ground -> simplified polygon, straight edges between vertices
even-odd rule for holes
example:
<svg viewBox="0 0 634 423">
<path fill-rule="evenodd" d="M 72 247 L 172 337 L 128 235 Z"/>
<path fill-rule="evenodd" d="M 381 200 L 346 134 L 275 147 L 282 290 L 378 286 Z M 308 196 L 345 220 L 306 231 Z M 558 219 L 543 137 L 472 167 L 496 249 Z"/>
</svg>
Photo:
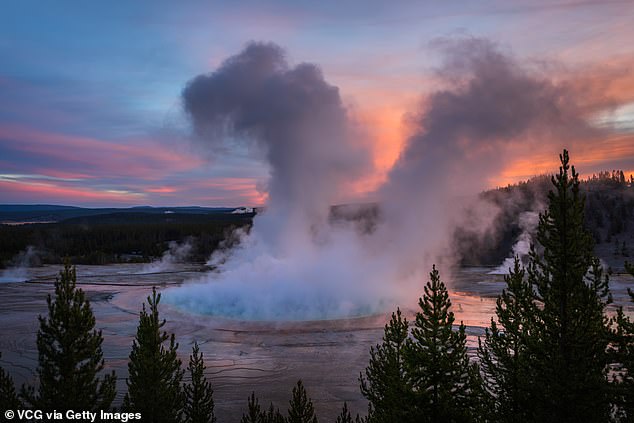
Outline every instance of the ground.
<svg viewBox="0 0 634 423">
<path fill-rule="evenodd" d="M 176 333 L 181 359 L 186 363 L 194 340 L 199 342 L 215 392 L 216 408 L 219 421 L 237 422 L 246 407 L 248 397 L 253 390 L 266 408 L 271 400 L 282 410 L 286 410 L 293 385 L 301 377 L 314 403 L 319 417 L 324 421 L 334 420 L 345 400 L 353 412 L 364 414 L 367 406 L 359 392 L 358 377 L 368 363 L 370 347 L 380 341 L 388 313 L 352 319 L 309 322 L 248 322 L 192 314 L 161 304 L 161 315 L 168 320 L 166 330 Z M 127 360 L 138 321 L 138 312 L 154 284 L 160 288 L 177 284 L 200 275 L 205 267 L 194 265 L 177 265 L 172 272 L 140 275 L 141 264 L 100 266 L 78 266 L 78 284 L 87 292 L 97 319 L 97 327 L 103 331 L 105 359 L 108 367 L 115 370 L 119 378 L 117 404 L 122 400 L 127 372 Z M 0 349 L 2 356 L 0 363 L 14 378 L 17 384 L 34 383 L 37 363 L 36 336 L 38 326 L 37 315 L 46 313 L 46 295 L 53 291 L 53 281 L 60 266 L 45 266 L 29 270 L 29 282 L 0 284 Z M 488 268 L 463 268 L 451 276 L 451 296 L 458 321 L 465 321 L 471 353 L 494 311 L 495 297 L 504 285 L 502 275 L 488 275 Z M 634 283 L 628 275 L 614 275 L 612 285 L 616 303 L 625 303 L 626 286 Z M 417 299 L 413 297 L 411 303 L 403 306 L 407 315 L 412 316 Z"/>
</svg>

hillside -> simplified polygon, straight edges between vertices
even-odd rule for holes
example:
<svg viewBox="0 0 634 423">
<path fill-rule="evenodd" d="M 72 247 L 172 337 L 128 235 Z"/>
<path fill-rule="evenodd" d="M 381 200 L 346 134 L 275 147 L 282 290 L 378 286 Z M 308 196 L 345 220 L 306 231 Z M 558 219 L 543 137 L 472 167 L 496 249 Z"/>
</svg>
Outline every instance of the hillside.
<svg viewBox="0 0 634 423">
<path fill-rule="evenodd" d="M 631 176 L 627 180 L 622 171 L 603 172 L 581 181 L 580 189 L 586 197 L 585 208 L 585 222 L 595 241 L 595 253 L 610 266 L 615 269 L 621 269 L 624 261 L 634 255 L 634 182 Z M 547 201 L 547 195 L 551 187 L 550 176 L 539 176 L 525 182 L 487 191 L 481 194 L 481 198 L 497 206 L 500 211 L 496 220 L 497 226 L 482 236 L 466 228 L 461 228 L 456 231 L 454 244 L 460 255 L 463 264 L 472 264 L 495 265 L 501 263 L 508 255 L 518 238 L 524 231 L 519 223 L 526 212 L 542 212 Z"/>
<path fill-rule="evenodd" d="M 68 219 L 80 217 L 105 215 L 115 213 L 171 214 L 169 213 L 190 214 L 207 214 L 226 213 L 235 210 L 235 208 L 214 208 L 194 206 L 180 207 L 154 207 L 144 206 L 125 208 L 88 208 L 58 205 L 0 205 L 0 223 L 9 224 L 48 222 L 57 222 Z"/>
</svg>

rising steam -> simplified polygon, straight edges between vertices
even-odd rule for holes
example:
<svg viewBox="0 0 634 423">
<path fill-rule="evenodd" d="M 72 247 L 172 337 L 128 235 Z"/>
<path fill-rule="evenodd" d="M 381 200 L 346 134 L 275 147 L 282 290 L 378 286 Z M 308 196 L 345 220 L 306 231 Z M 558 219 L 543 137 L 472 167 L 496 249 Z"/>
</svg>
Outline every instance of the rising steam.
<svg viewBox="0 0 634 423">
<path fill-rule="evenodd" d="M 511 256 L 507 257 L 501 265 L 488 273 L 491 274 L 509 274 L 514 267 L 515 256 L 524 264 L 527 262 L 531 246 L 534 242 L 533 239 L 537 229 L 539 220 L 539 213 L 534 211 L 520 212 L 518 225 L 522 232 L 513 246 Z"/>
<path fill-rule="evenodd" d="M 38 257 L 36 249 L 32 246 L 28 246 L 26 250 L 22 251 L 13 258 L 11 266 L 0 273 L 0 283 L 15 282 L 23 282 L 28 280 L 29 276 L 29 268 L 38 263 Z"/>
<path fill-rule="evenodd" d="M 152 262 L 144 266 L 139 273 L 141 274 L 167 272 L 174 269 L 174 264 L 185 262 L 191 254 L 193 246 L 190 238 L 181 243 L 174 241 L 170 241 L 168 245 L 168 250 L 165 251 L 160 259 Z"/>
<path fill-rule="evenodd" d="M 330 206 L 341 199 L 350 185 L 371 170 L 367 154 L 358 139 L 360 132 L 351 124 L 337 88 L 327 83 L 314 64 L 289 65 L 282 50 L 273 44 L 250 43 L 241 53 L 226 60 L 215 72 L 194 78 L 183 91 L 183 102 L 198 138 L 219 156 L 234 148 L 244 149 L 268 162 L 270 174 L 266 212 L 256 216 L 251 233 L 242 235 L 242 242 L 221 260 L 214 258 L 219 270 L 197 282 L 166 291 L 166 301 L 202 313 L 216 314 L 245 319 L 294 320 L 345 317 L 384 311 L 396 303 L 414 304 L 432 262 L 451 256 L 448 243 L 453 225 L 475 223 L 460 221 L 466 203 L 475 208 L 470 198 L 504 167 L 504 155 L 532 147 L 536 138 L 563 142 L 590 130 L 572 92 L 528 71 L 490 42 L 471 39 L 439 43 L 446 61 L 439 71 L 443 86 L 425 100 L 425 106 L 409 117 L 413 130 L 385 184 L 376 193 L 381 213 L 370 231 L 358 231 L 358 225 L 329 221 Z M 489 207 L 480 216 L 478 225 L 486 226 L 495 218 Z"/>
</svg>

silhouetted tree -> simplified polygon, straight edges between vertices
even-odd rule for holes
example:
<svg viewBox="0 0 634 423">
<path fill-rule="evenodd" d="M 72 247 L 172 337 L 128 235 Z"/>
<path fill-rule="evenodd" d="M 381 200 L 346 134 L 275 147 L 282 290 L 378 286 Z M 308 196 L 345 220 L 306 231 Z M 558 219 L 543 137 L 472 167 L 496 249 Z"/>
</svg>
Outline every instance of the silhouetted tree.
<svg viewBox="0 0 634 423">
<path fill-rule="evenodd" d="M 286 421 L 285 417 L 281 413 L 278 408 L 274 408 L 273 404 L 271 402 L 269 408 L 267 412 L 262 414 L 261 423 L 285 423 Z"/>
<path fill-rule="evenodd" d="M 124 399 L 123 408 L 128 411 L 140 412 L 144 422 L 159 422 L 164 423 L 179 422 L 182 414 L 185 398 L 181 387 L 181 383 L 184 372 L 181 368 L 181 362 L 177 356 L 177 345 L 174 334 L 169 335 L 165 332 L 161 332 L 161 328 L 166 324 L 165 320 L 160 320 L 158 307 L 161 296 L 153 287 L 152 295 L 147 298 L 149 309 L 148 313 L 144 303 L 139 319 L 139 323 L 133 344 L 128 365 L 129 375 L 127 382 L 128 391 Z M 163 344 L 169 340 L 167 347 Z"/>
<path fill-rule="evenodd" d="M 531 285 L 525 278 L 525 270 L 521 267 L 519 258 L 515 257 L 513 269 L 505 277 L 506 287 L 497 299 L 496 306 L 496 320 L 492 318 L 490 327 L 486 331 L 483 343 L 480 338 L 478 352 L 486 389 L 492 409 L 488 420 L 506 422 L 520 422 L 531 421 L 532 402 L 530 397 L 532 378 L 528 340 L 533 338 L 534 334 L 538 310 L 534 300 L 534 293 Z"/>
<path fill-rule="evenodd" d="M 529 282 L 536 288 L 536 298 L 541 304 L 538 323 L 528 342 L 531 347 L 531 363 L 534 370 L 534 389 L 529 393 L 533 406 L 536 421 L 579 422 L 604 422 L 609 419 L 610 405 L 607 391 L 608 347 L 608 322 L 603 310 L 609 301 L 608 280 L 604 275 L 598 261 L 592 254 L 593 246 L 591 235 L 583 228 L 584 200 L 579 190 L 578 175 L 573 167 L 570 175 L 568 151 L 564 150 L 560 157 L 562 165 L 558 175 L 551 178 L 555 189 L 548 194 L 548 208 L 540 217 L 536 241 L 543 247 L 543 253 L 539 254 L 536 248 L 531 248 L 529 265 L 527 271 Z"/>
<path fill-rule="evenodd" d="M 184 386 L 185 404 L 183 411 L 185 422 L 192 423 L 215 423 L 213 392 L 211 384 L 205 377 L 204 372 L 206 368 L 203 359 L 203 354 L 200 350 L 197 342 L 195 341 L 187 370 L 191 376 L 191 383 Z"/>
<path fill-rule="evenodd" d="M 9 374 L 0 366 L 0 412 L 4 412 L 6 410 L 11 410 L 15 411 L 22 408 L 22 404 L 16 392 L 15 387 L 13 380 Z M 1 353 L 0 356 L 1 359 Z"/>
<path fill-rule="evenodd" d="M 353 423 L 353 420 L 351 415 L 348 409 L 347 404 L 345 401 L 341 412 L 337 417 L 336 422 L 337 423 Z"/>
<path fill-rule="evenodd" d="M 467 353 L 465 327 L 462 323 L 456 332 L 452 327 L 455 319 L 454 314 L 450 311 L 451 303 L 445 284 L 440 280 L 439 272 L 434 266 L 430 275 L 430 281 L 425 285 L 423 297 L 418 300 L 420 309 L 411 332 L 411 338 L 407 339 L 405 349 L 405 361 L 406 369 L 414 394 L 414 422 L 467 422 L 475 419 L 474 407 L 477 402 L 476 396 L 480 388 L 476 385 L 480 383 L 478 368 L 470 363 Z"/>
<path fill-rule="evenodd" d="M 396 313 L 392 313 L 391 321 L 384 328 L 383 342 L 370 349 L 370 360 L 368 366 L 365 370 L 365 375 L 360 376 L 360 387 L 362 395 L 369 401 L 367 422 L 401 423 L 410 421 L 411 417 L 412 403 L 411 387 L 405 372 L 404 352 L 405 344 L 408 334 L 408 322 L 402 315 L 399 308 Z"/>
<path fill-rule="evenodd" d="M 251 395 L 248 399 L 248 404 L 247 413 L 243 415 L 241 419 L 241 423 L 261 423 L 264 418 L 264 414 L 259 404 L 259 401 L 254 392 L 253 391 Z"/>
<path fill-rule="evenodd" d="M 115 395 L 116 376 L 113 372 L 100 378 L 98 374 L 105 368 L 102 349 L 103 338 L 101 331 L 95 330 L 95 319 L 90 304 L 82 290 L 76 287 L 76 269 L 66 263 L 55 283 L 54 296 L 47 295 L 48 317 L 38 316 L 40 326 L 37 336 L 39 388 L 23 387 L 22 395 L 29 407 L 42 410 L 54 410 L 62 411 L 71 410 L 92 411 L 109 409 Z"/>
<path fill-rule="evenodd" d="M 317 423 L 317 419 L 314 412 L 314 408 L 311 400 L 308 396 L 301 380 L 298 380 L 297 385 L 293 388 L 291 401 L 290 399 L 289 403 L 288 416 L 286 420 L 289 423 Z"/>
<path fill-rule="evenodd" d="M 616 371 L 615 396 L 618 409 L 617 414 L 621 421 L 626 422 L 634 422 L 634 322 L 624 314 L 623 307 L 619 307 L 615 320 L 616 324 L 614 348 L 615 352 Z M 634 266 L 626 263 L 626 270 L 634 277 Z M 634 302 L 634 292 L 628 288 L 628 292 L 632 301 Z"/>
</svg>

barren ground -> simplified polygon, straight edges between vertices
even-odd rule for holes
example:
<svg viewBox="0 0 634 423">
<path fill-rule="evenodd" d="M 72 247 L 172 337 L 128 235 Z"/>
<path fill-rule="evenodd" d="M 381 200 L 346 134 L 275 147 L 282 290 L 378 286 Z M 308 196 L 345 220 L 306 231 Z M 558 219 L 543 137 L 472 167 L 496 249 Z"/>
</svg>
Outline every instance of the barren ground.
<svg viewBox="0 0 634 423">
<path fill-rule="evenodd" d="M 246 408 L 247 398 L 253 390 L 266 408 L 271 401 L 282 410 L 286 410 L 293 385 L 301 377 L 314 403 L 319 417 L 324 421 L 333 421 L 346 400 L 353 412 L 365 413 L 366 404 L 359 392 L 358 376 L 368 363 L 370 347 L 380 341 L 387 314 L 352 319 L 308 322 L 249 322 L 189 314 L 162 304 L 160 313 L 167 321 L 166 330 L 176 333 L 181 359 L 186 363 L 194 340 L 198 341 L 204 354 L 208 375 L 214 387 L 218 421 L 237 422 Z M 138 321 L 138 311 L 153 286 L 166 287 L 200 275 L 201 266 L 180 265 L 172 272 L 138 275 L 142 265 L 78 266 L 78 284 L 88 293 L 97 321 L 97 327 L 103 331 L 105 359 L 108 367 L 116 371 L 118 378 L 117 404 L 122 400 L 127 374 L 127 360 Z M 0 284 L 0 349 L 2 356 L 0 363 L 13 377 L 18 386 L 24 383 L 35 383 L 35 369 L 37 365 L 36 335 L 38 327 L 37 315 L 46 314 L 46 295 L 51 293 L 59 265 L 30 269 L 29 282 Z M 468 325 L 469 343 L 472 351 L 494 311 L 495 297 L 503 287 L 503 276 L 487 274 L 487 268 L 466 268 L 457 272 L 453 279 L 451 296 L 457 319 Z M 625 303 L 626 286 L 634 286 L 634 281 L 627 275 L 617 274 L 612 277 L 612 290 L 617 304 Z M 417 299 L 413 297 L 406 314 L 412 316 Z"/>
</svg>

